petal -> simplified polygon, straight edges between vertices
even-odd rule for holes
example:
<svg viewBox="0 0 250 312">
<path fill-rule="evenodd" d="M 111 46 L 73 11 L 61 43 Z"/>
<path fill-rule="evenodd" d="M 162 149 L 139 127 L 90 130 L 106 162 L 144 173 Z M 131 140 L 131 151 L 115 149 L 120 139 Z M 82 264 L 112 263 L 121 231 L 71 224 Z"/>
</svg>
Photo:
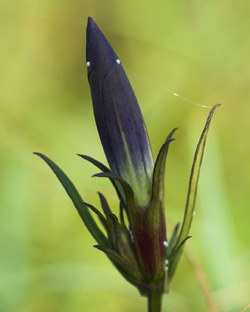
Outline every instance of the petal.
<svg viewBox="0 0 250 312">
<path fill-rule="evenodd" d="M 95 118 L 100 138 L 109 164 L 112 171 L 120 176 L 130 184 L 134 191 L 137 204 L 144 205 L 149 201 L 151 194 L 151 184 L 153 168 L 153 156 L 145 124 L 143 120 L 142 114 L 133 90 L 124 70 L 116 54 L 98 27 L 90 17 L 87 28 L 87 39 L 86 56 L 89 63 L 88 70 L 88 76 L 91 92 Z"/>
</svg>

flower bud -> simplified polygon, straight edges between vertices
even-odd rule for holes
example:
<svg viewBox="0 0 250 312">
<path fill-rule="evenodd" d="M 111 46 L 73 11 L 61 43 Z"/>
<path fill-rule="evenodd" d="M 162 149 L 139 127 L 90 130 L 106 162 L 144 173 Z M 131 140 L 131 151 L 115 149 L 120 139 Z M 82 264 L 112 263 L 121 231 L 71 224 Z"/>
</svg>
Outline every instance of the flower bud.
<svg viewBox="0 0 250 312">
<path fill-rule="evenodd" d="M 135 200 L 138 205 L 143 206 L 149 202 L 152 190 L 152 176 L 154 163 L 150 144 L 146 128 L 141 111 L 133 90 L 119 59 L 106 39 L 91 17 L 89 16 L 87 30 L 86 61 L 88 68 L 88 78 L 90 86 L 95 118 L 102 145 L 112 172 L 116 174 L 129 183 L 133 190 L 135 196 Z"/>
</svg>

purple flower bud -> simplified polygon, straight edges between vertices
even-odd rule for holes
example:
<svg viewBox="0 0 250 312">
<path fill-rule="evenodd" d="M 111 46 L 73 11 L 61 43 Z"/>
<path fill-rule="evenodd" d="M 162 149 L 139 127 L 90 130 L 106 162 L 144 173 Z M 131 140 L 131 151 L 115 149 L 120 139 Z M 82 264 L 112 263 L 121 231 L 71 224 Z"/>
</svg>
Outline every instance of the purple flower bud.
<svg viewBox="0 0 250 312">
<path fill-rule="evenodd" d="M 152 178 L 154 163 L 150 144 L 145 124 L 136 98 L 130 83 L 118 57 L 92 18 L 88 18 L 87 34 L 86 59 L 88 70 L 88 78 L 90 86 L 95 118 L 102 145 L 112 172 L 118 175 L 130 184 L 134 192 L 136 203 L 141 206 L 146 205 L 150 200 L 152 189 Z"/>
</svg>

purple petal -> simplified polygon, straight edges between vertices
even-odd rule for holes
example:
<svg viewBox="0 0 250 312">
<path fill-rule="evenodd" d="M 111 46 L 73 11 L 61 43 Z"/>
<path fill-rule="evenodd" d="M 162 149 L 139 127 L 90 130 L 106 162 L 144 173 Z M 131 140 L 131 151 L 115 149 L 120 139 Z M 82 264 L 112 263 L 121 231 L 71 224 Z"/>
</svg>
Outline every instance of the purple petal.
<svg viewBox="0 0 250 312">
<path fill-rule="evenodd" d="M 142 205 L 146 204 L 149 200 L 151 195 L 151 184 L 153 168 L 153 160 L 151 148 L 147 132 L 138 103 L 132 88 L 119 59 L 106 39 L 92 18 L 88 18 L 87 35 L 86 59 L 88 67 L 88 75 L 93 103 L 94 113 L 99 134 L 108 161 L 112 171 L 120 176 L 130 184 L 134 191 L 137 202 Z"/>
</svg>

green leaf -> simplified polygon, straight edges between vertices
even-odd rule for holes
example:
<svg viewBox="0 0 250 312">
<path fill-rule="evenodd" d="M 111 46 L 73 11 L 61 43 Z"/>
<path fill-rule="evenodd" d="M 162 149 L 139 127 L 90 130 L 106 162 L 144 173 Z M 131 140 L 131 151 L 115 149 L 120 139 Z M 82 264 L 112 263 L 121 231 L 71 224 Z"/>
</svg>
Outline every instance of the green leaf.
<svg viewBox="0 0 250 312">
<path fill-rule="evenodd" d="M 84 202 L 85 205 L 95 213 L 98 217 L 103 226 L 106 230 L 107 232 L 109 227 L 108 224 L 108 223 L 106 219 L 100 211 L 92 205 L 88 203 Z"/>
<path fill-rule="evenodd" d="M 157 157 L 157 159 L 154 167 L 153 178 L 153 187 L 152 185 L 153 194 L 152 192 L 153 197 L 152 199 L 157 201 L 158 202 L 159 201 L 159 197 L 162 198 L 164 193 L 164 183 L 165 169 L 166 159 L 170 142 L 174 141 L 173 140 L 172 137 L 175 132 L 178 128 L 176 128 L 171 131 L 162 147 L 161 148 Z"/>
<path fill-rule="evenodd" d="M 126 204 L 125 206 L 127 210 L 128 216 L 130 220 L 129 221 L 133 220 L 133 216 L 135 215 L 138 210 L 138 208 L 135 204 L 134 197 L 134 193 L 130 185 L 123 179 L 115 174 L 111 172 L 104 172 L 97 174 L 93 175 L 93 177 L 109 178 L 112 181 L 118 181 L 121 185 L 123 189 L 124 193 L 126 197 Z"/>
<path fill-rule="evenodd" d="M 82 199 L 80 195 L 75 187 L 68 177 L 65 174 L 56 164 L 47 157 L 44 155 L 40 153 L 33 153 L 40 157 L 46 162 L 56 175 L 59 180 L 68 194 L 77 210 L 81 218 L 89 231 L 98 243 L 103 245 L 104 246 L 109 247 L 109 243 L 107 239 L 101 230 L 100 230 L 95 221 L 91 215 L 88 209 L 84 204 Z"/>
<path fill-rule="evenodd" d="M 102 193 L 98 192 L 98 193 L 100 200 L 103 211 L 107 219 L 111 218 L 110 217 L 110 214 L 112 214 L 112 212 L 110 208 L 106 199 Z"/>
<path fill-rule="evenodd" d="M 168 243 L 167 252 L 167 258 L 169 258 L 172 252 L 172 251 L 177 239 L 178 230 L 179 230 L 180 223 L 177 223 L 175 227 L 172 235 Z"/>
<path fill-rule="evenodd" d="M 88 161 L 94 165 L 102 171 L 105 172 L 111 172 L 110 169 L 100 162 L 95 159 L 91 157 L 86 155 L 79 154 L 77 155 L 84 159 Z M 116 190 L 118 196 L 120 200 L 122 200 L 125 204 L 125 195 L 122 188 L 120 183 L 117 181 L 110 179 L 111 182 Z"/>
<path fill-rule="evenodd" d="M 169 259 L 170 265 L 172 261 L 180 251 L 180 250 L 184 245 L 187 240 L 193 237 L 191 236 L 186 237 L 178 246 L 177 246 L 173 249 L 171 254 L 169 258 Z"/>
<path fill-rule="evenodd" d="M 121 240 L 121 231 L 119 222 L 117 217 L 115 216 L 117 215 L 111 214 L 110 217 L 113 227 L 114 231 L 115 243 L 115 250 L 119 251 L 119 248 Z"/>
<path fill-rule="evenodd" d="M 97 160 L 89 156 L 81 154 L 79 154 L 77 155 L 84 159 L 88 161 L 94 165 L 102 171 L 105 172 L 110 172 L 110 169 L 106 166 Z"/>
<path fill-rule="evenodd" d="M 134 278 L 137 278 L 138 274 L 138 273 L 135 267 L 132 265 L 125 259 L 121 256 L 115 251 L 110 249 L 103 246 L 97 245 L 92 246 L 102 251 L 110 258 L 122 268 L 128 275 Z"/>
<path fill-rule="evenodd" d="M 204 128 L 197 146 L 193 162 L 189 183 L 189 186 L 185 211 L 184 217 L 181 229 L 176 243 L 174 248 L 178 251 L 173 260 L 172 265 L 172 269 L 170 269 L 169 276 L 172 277 L 179 261 L 183 248 L 184 244 L 183 243 L 188 236 L 192 221 L 193 217 L 194 210 L 197 191 L 199 177 L 206 141 L 209 128 L 214 112 L 218 106 L 222 104 L 216 104 L 211 110 L 209 114 Z"/>
<path fill-rule="evenodd" d="M 147 284 L 143 282 L 143 280 L 140 271 L 137 269 L 129 262 L 121 256 L 115 251 L 105 247 L 98 245 L 93 246 L 105 253 L 110 260 L 116 268 L 125 279 L 132 284 L 137 287 L 141 295 L 146 296 L 148 292 Z"/>
</svg>

